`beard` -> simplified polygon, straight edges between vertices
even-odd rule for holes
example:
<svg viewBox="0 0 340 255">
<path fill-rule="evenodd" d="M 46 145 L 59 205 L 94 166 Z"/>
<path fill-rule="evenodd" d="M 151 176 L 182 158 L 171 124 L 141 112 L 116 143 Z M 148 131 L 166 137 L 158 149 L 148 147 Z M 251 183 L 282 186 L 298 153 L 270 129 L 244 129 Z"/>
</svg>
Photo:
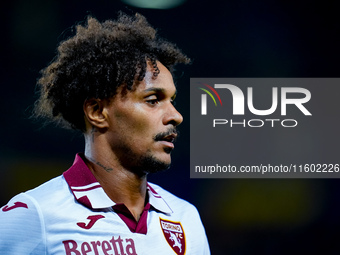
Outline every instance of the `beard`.
<svg viewBox="0 0 340 255">
<path fill-rule="evenodd" d="M 149 149 L 143 155 L 139 155 L 135 153 L 127 143 L 122 143 L 119 149 L 119 159 L 121 164 L 124 168 L 129 170 L 139 176 L 144 176 L 150 173 L 155 173 L 167 170 L 170 167 L 171 163 L 166 161 L 162 161 L 155 157 Z M 157 134 L 153 139 L 156 141 L 162 140 L 165 137 L 172 134 L 178 134 L 177 128 L 171 128 L 166 132 Z M 165 147 L 164 150 L 165 153 L 170 154 L 173 149 L 169 147 Z"/>
<path fill-rule="evenodd" d="M 138 174 L 139 173 L 137 172 L 146 174 L 151 173 L 155 173 L 167 170 L 170 166 L 170 163 L 165 162 L 161 161 L 154 157 L 150 155 L 151 156 L 144 156 L 140 158 L 140 165 L 135 168 L 132 169 L 134 172 Z"/>
<path fill-rule="evenodd" d="M 151 152 L 147 151 L 144 155 L 136 155 L 130 148 L 124 147 L 126 148 L 121 148 L 120 158 L 120 162 L 122 166 L 126 169 L 127 169 L 141 177 L 146 175 L 150 173 L 155 173 L 167 170 L 170 167 L 171 163 L 169 162 L 162 161 L 153 156 Z M 166 150 L 165 152 L 169 154 L 171 153 L 171 150 Z"/>
</svg>

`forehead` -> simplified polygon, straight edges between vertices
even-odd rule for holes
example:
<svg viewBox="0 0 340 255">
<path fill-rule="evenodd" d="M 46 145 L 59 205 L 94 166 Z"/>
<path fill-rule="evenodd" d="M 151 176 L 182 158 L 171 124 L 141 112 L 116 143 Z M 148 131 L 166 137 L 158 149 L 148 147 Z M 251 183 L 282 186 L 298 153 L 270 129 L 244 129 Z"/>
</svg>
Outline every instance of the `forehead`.
<svg viewBox="0 0 340 255">
<path fill-rule="evenodd" d="M 117 97 L 124 101 L 129 98 L 138 97 L 142 97 L 146 94 L 151 92 L 162 93 L 170 97 L 174 97 L 176 93 L 176 88 L 173 79 L 172 75 L 170 72 L 161 62 L 157 61 L 157 65 L 159 72 L 157 76 L 154 76 L 155 69 L 152 66 L 150 62 L 148 62 L 147 69 L 143 80 L 135 83 L 132 88 L 132 90 L 127 90 L 125 86 L 120 86 L 116 94 L 113 98 L 114 101 Z"/>
<path fill-rule="evenodd" d="M 137 90 L 154 90 L 152 89 L 159 90 L 165 90 L 170 93 L 175 93 L 176 91 L 175 84 L 174 86 L 173 78 L 170 72 L 163 64 L 158 61 L 157 62 L 157 66 L 159 70 L 159 72 L 157 76 L 155 78 L 154 74 L 155 70 L 154 69 L 151 65 L 152 64 L 148 63 L 147 70 L 144 78 L 137 88 Z"/>
</svg>

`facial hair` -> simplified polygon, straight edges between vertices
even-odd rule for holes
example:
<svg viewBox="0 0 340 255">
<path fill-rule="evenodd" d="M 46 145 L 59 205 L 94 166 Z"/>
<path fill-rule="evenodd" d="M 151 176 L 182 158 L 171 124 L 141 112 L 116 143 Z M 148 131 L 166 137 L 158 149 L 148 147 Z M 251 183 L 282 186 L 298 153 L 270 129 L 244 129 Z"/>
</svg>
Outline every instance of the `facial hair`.
<svg viewBox="0 0 340 255">
<path fill-rule="evenodd" d="M 153 156 L 151 151 L 148 149 L 144 155 L 137 156 L 129 147 L 124 146 L 120 148 L 120 157 L 119 155 L 121 165 L 127 169 L 135 173 L 139 176 L 143 176 L 149 173 L 155 173 L 163 171 L 168 169 L 171 164 L 160 160 Z M 172 134 L 179 134 L 175 127 L 168 130 L 168 131 L 160 133 L 154 136 L 154 141 L 159 141 L 163 139 L 163 138 Z M 163 152 L 170 154 L 173 148 L 165 147 Z"/>
<path fill-rule="evenodd" d="M 131 149 L 125 148 L 124 153 L 124 157 L 120 161 L 123 167 L 133 172 L 139 176 L 144 176 L 148 174 L 149 173 L 155 173 L 167 170 L 170 166 L 172 164 L 159 160 L 152 155 L 150 151 L 147 151 L 144 155 L 137 157 L 133 152 Z"/>
</svg>

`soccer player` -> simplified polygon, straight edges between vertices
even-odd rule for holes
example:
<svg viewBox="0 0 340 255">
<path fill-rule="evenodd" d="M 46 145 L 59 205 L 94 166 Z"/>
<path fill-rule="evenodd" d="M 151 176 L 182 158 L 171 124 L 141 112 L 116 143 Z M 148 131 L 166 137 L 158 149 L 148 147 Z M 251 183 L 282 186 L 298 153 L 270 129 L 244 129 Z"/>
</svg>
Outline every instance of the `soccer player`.
<svg viewBox="0 0 340 255">
<path fill-rule="evenodd" d="M 177 63 L 186 63 L 190 61 L 175 45 L 160 38 L 142 15 L 131 17 L 121 13 L 116 21 L 109 20 L 102 23 L 89 16 L 86 26 L 78 25 L 75 35 L 59 45 L 57 55 L 53 62 L 42 71 L 42 75 L 38 82 L 40 89 L 40 97 L 35 106 L 35 115 L 45 117 L 64 126 L 82 131 L 85 138 L 85 152 L 76 155 L 73 165 L 59 177 L 55 178 L 32 190 L 17 195 L 0 209 L 0 254 L 65 254 L 69 255 L 110 254 L 118 255 L 167 254 L 210 254 L 207 238 L 198 213 L 195 207 L 158 186 L 147 182 L 147 175 L 168 168 L 171 162 L 171 154 L 177 134 L 176 128 L 182 121 L 182 116 L 173 105 L 176 95 L 176 91 L 171 72 Z"/>
</svg>

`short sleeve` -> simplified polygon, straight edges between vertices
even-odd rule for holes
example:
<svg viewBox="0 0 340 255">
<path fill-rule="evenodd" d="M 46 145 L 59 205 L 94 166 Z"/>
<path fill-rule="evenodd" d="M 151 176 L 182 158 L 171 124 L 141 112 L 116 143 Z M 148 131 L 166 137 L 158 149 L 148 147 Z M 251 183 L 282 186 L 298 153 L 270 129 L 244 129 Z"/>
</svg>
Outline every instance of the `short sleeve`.
<svg viewBox="0 0 340 255">
<path fill-rule="evenodd" d="M 3 206 L 0 210 L 0 254 L 17 255 L 30 254 L 37 255 L 46 254 L 45 243 L 44 223 L 38 206 L 33 198 L 24 193 L 21 193 L 10 200 L 7 205 Z"/>
</svg>

